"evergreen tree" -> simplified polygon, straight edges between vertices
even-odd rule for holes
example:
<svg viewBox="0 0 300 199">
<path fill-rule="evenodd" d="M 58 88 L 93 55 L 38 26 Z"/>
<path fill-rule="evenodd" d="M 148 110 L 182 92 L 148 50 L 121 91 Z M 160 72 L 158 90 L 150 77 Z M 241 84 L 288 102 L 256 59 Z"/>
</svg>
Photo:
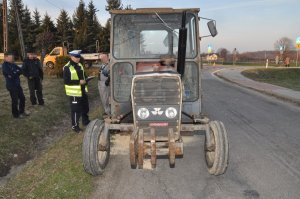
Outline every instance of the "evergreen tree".
<svg viewBox="0 0 300 199">
<path fill-rule="evenodd" d="M 40 52 L 40 49 L 37 49 L 37 45 L 36 40 L 37 42 L 37 37 L 41 32 L 42 34 L 41 21 L 41 16 L 36 7 L 35 10 L 33 12 L 33 27 L 32 31 L 33 31 L 34 38 L 35 44 L 34 42 L 33 48 L 38 52 Z"/>
<path fill-rule="evenodd" d="M 8 35 L 9 51 L 15 52 L 16 56 L 21 55 L 21 50 L 20 45 L 17 28 L 17 24 L 16 19 L 14 2 L 15 2 L 16 6 L 16 10 L 18 11 L 21 23 L 24 15 L 24 5 L 22 1 L 23 0 L 14 0 L 14 1 L 10 1 L 8 13 Z"/>
<path fill-rule="evenodd" d="M 31 14 L 30 11 L 26 5 L 23 13 L 23 17 L 21 20 L 23 37 L 25 49 L 26 52 L 32 52 L 36 49 L 33 49 L 33 44 L 35 43 L 34 28 L 34 24 L 31 18 Z"/>
<path fill-rule="evenodd" d="M 110 23 L 110 19 L 108 19 L 106 23 L 105 27 L 102 28 L 100 34 L 99 38 L 100 46 L 100 52 L 104 52 L 109 53 L 110 51 L 110 31 L 111 27 Z"/>
<path fill-rule="evenodd" d="M 96 14 L 97 10 L 94 5 L 92 0 L 89 3 L 87 13 L 87 33 L 88 37 L 87 44 L 87 51 L 90 52 L 96 52 L 96 40 L 98 40 L 98 38 L 100 31 L 101 26 L 97 18 Z"/>
<path fill-rule="evenodd" d="M 87 22 L 85 5 L 83 1 L 84 0 L 80 0 L 79 3 L 79 5 L 76 10 L 73 16 L 73 21 L 75 33 L 73 45 L 74 49 L 80 49 L 84 51 L 88 50 L 86 49 L 88 37 L 87 32 Z"/>
<path fill-rule="evenodd" d="M 69 45 L 73 43 L 73 25 L 71 20 L 67 13 L 64 9 L 62 10 L 61 10 L 60 14 L 57 20 L 57 36 L 58 40 L 57 41 L 57 45 L 62 45 L 63 42 L 67 42 L 68 44 Z"/>
<path fill-rule="evenodd" d="M 113 10 L 122 10 L 123 8 L 123 4 L 122 6 L 121 0 L 106 0 L 108 5 L 106 7 L 106 11 Z"/>
<path fill-rule="evenodd" d="M 33 12 L 33 23 L 35 24 L 35 28 L 36 28 L 40 27 L 41 23 L 41 16 L 36 7 L 35 10 Z"/>
<path fill-rule="evenodd" d="M 42 21 L 41 26 L 42 32 L 49 32 L 54 33 L 56 32 L 56 28 L 53 21 L 52 20 L 48 14 L 46 13 Z"/>
<path fill-rule="evenodd" d="M 100 51 L 102 52 L 106 52 L 106 53 L 110 52 L 110 28 L 111 30 L 110 23 L 110 19 L 108 19 L 105 25 L 105 27 L 101 28 L 101 31 L 99 36 L 100 46 Z M 115 10 L 122 10 L 123 8 L 123 4 L 122 6 L 121 0 L 106 0 L 107 2 L 107 6 L 105 7 L 106 11 Z"/>
<path fill-rule="evenodd" d="M 100 44 L 100 50 L 103 52 L 110 52 L 110 36 L 111 26 L 110 19 L 108 19 L 106 23 L 105 27 L 101 28 L 101 31 L 99 36 Z M 123 9 L 123 5 L 121 1 L 122 0 L 106 0 L 108 5 L 106 7 L 106 11 L 113 10 L 121 10 Z M 131 10 L 132 8 L 130 4 L 125 7 L 126 10 Z"/>
</svg>

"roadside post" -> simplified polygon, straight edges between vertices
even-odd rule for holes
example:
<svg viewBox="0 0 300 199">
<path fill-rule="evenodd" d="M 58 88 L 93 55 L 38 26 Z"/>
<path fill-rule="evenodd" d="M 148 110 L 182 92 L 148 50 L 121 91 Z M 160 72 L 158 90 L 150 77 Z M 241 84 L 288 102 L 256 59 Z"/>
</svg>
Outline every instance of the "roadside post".
<svg viewBox="0 0 300 199">
<path fill-rule="evenodd" d="M 299 55 L 298 54 L 299 54 L 300 42 L 300 35 L 298 38 L 297 36 L 296 43 L 297 53 L 296 63 L 296 67 L 298 67 L 298 59 Z"/>
<path fill-rule="evenodd" d="M 268 68 L 269 62 L 268 58 L 267 60 L 266 58 L 266 68 Z"/>
<path fill-rule="evenodd" d="M 236 61 L 237 49 L 235 47 L 232 54 L 233 54 L 233 65 L 236 65 Z"/>
</svg>

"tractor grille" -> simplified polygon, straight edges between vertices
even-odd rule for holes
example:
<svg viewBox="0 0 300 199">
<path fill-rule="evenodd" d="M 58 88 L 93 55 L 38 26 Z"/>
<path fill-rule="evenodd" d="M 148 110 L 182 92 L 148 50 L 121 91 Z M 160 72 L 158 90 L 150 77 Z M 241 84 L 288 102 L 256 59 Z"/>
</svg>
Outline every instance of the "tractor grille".
<svg viewBox="0 0 300 199">
<path fill-rule="evenodd" d="M 133 95 L 135 104 L 138 104 L 139 106 L 144 105 L 178 105 L 180 101 L 180 85 L 178 79 L 167 77 L 147 77 L 142 79 L 138 79 L 134 82 Z"/>
<path fill-rule="evenodd" d="M 153 76 L 149 75 L 143 76 L 136 76 L 133 81 L 132 94 L 132 103 L 135 116 L 135 122 L 138 127 L 142 128 L 146 128 L 154 124 L 169 124 L 164 127 L 156 127 L 156 132 L 161 134 L 166 133 L 168 128 L 179 128 L 181 109 L 181 94 L 182 96 L 180 78 L 178 75 L 160 75 L 154 74 Z M 166 115 L 166 111 L 170 106 L 176 109 L 177 113 L 176 117 L 172 118 L 168 118 Z M 138 112 L 141 108 L 145 108 L 149 111 L 149 115 L 146 119 L 142 119 L 138 116 Z"/>
</svg>

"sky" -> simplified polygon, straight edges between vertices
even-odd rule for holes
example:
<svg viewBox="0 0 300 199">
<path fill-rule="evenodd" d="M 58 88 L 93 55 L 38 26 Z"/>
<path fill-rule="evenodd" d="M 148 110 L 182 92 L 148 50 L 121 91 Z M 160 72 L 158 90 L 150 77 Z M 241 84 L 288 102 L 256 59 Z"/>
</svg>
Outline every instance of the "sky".
<svg viewBox="0 0 300 199">
<path fill-rule="evenodd" d="M 295 42 L 297 37 L 300 36 L 300 0 L 211 0 L 122 0 L 123 5 L 130 4 L 133 8 L 152 7 L 192 8 L 200 8 L 199 16 L 216 20 L 217 24 L 218 34 L 215 38 L 210 37 L 201 39 L 201 52 L 206 51 L 209 44 L 215 51 L 220 48 L 225 48 L 232 52 L 235 47 L 240 52 L 255 51 L 274 50 L 274 43 L 282 37 L 287 37 L 291 39 Z M 78 5 L 79 0 L 23 0 L 23 3 L 33 10 L 37 8 L 43 16 L 47 12 L 55 22 L 59 14 L 61 8 L 65 9 L 71 17 Z M 110 14 L 105 10 L 106 0 L 94 0 L 94 4 L 98 10 L 97 15 L 100 22 L 104 25 Z M 206 25 L 207 21 L 202 20 L 200 27 L 200 34 L 205 35 L 209 34 L 208 29 Z M 90 0 L 83 0 L 87 5 Z"/>
</svg>

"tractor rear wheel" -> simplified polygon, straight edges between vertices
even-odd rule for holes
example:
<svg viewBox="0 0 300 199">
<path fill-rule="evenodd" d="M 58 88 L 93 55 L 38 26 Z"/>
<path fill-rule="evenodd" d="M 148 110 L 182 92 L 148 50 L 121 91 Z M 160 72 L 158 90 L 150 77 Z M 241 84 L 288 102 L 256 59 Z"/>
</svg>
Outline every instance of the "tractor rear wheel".
<svg viewBox="0 0 300 199">
<path fill-rule="evenodd" d="M 83 162 L 84 170 L 88 173 L 94 176 L 102 174 L 108 162 L 110 154 L 110 135 L 109 131 L 106 127 L 105 129 L 105 123 L 101 120 L 97 119 L 90 122 L 85 131 L 83 142 Z"/>
<path fill-rule="evenodd" d="M 210 174 L 215 175 L 219 175 L 224 174 L 226 170 L 228 165 L 229 154 L 229 150 L 227 134 L 226 130 L 223 123 L 219 121 L 211 121 L 209 124 L 209 135 L 206 136 L 205 141 L 205 156 L 208 170 Z M 207 144 L 209 138 L 210 139 L 209 141 L 210 145 Z"/>
</svg>

